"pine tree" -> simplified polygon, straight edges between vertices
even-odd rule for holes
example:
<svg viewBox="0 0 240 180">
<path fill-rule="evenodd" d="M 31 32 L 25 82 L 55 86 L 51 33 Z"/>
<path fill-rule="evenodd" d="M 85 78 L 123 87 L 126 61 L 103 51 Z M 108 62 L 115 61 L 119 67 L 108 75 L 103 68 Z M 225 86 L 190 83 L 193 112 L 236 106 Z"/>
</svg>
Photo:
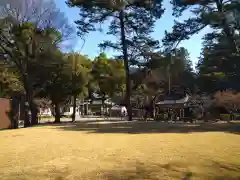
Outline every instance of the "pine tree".
<svg viewBox="0 0 240 180">
<path fill-rule="evenodd" d="M 228 36 L 228 41 L 229 45 L 235 49 L 235 52 L 238 52 L 238 48 L 234 36 L 234 27 L 233 29 L 234 20 L 230 16 L 233 11 L 237 10 L 237 4 L 227 0 L 203 0 L 196 4 L 185 5 L 173 4 L 173 14 L 177 19 L 181 16 L 184 11 L 191 11 L 193 15 L 189 18 L 183 22 L 175 21 L 172 32 L 165 32 L 165 37 L 163 40 L 164 45 L 168 46 L 172 46 L 177 43 L 183 40 L 189 39 L 193 35 L 199 32 L 206 27 L 209 26 L 215 30 L 222 30 L 227 38 Z"/>
<path fill-rule="evenodd" d="M 157 47 L 158 43 L 152 39 L 150 35 L 153 31 L 154 25 L 156 20 L 160 18 L 164 11 L 162 7 L 162 0 L 155 1 L 151 0 L 138 1 L 126 3 L 122 1 L 115 1 L 111 0 L 107 1 L 99 0 L 91 0 L 93 1 L 85 0 L 69 0 L 68 5 L 72 7 L 78 7 L 80 10 L 80 19 L 76 23 L 79 30 L 78 33 L 79 36 L 83 36 L 92 31 L 101 30 L 101 24 L 106 22 L 110 22 L 109 27 L 107 34 L 116 36 L 118 40 L 115 42 L 110 41 L 106 41 L 99 46 L 102 48 L 112 48 L 118 51 L 121 51 L 123 55 L 119 57 L 124 58 L 124 63 L 126 75 L 126 102 L 129 116 L 129 120 L 132 120 L 131 104 L 130 100 L 131 94 L 131 86 L 129 69 L 129 65 L 135 65 L 143 61 L 146 57 L 146 52 L 152 50 Z"/>
</svg>

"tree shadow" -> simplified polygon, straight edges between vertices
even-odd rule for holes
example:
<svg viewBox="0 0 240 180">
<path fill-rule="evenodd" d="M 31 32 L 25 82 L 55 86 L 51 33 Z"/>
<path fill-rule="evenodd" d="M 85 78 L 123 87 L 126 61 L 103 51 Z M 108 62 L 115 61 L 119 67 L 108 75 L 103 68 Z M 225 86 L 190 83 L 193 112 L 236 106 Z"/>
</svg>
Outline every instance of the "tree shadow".
<svg viewBox="0 0 240 180">
<path fill-rule="evenodd" d="M 62 130 L 75 131 L 86 131 L 89 133 L 126 133 L 130 134 L 151 133 L 182 133 L 205 132 L 225 132 L 237 134 L 240 134 L 240 122 L 228 123 L 195 123 L 191 124 L 187 123 L 175 124 L 171 124 L 163 122 L 148 122 L 134 121 L 130 122 L 122 121 L 117 121 L 113 122 L 109 121 L 105 122 L 79 122 L 63 124 L 59 124 L 57 127 Z"/>
<path fill-rule="evenodd" d="M 111 180 L 164 180 L 168 179 L 185 180 L 199 179 L 218 180 L 240 180 L 240 166 L 235 164 L 227 164 L 209 160 L 204 165 L 200 164 L 195 164 L 179 162 L 170 162 L 167 164 L 157 164 L 145 162 L 137 161 L 129 163 L 116 166 L 112 169 L 109 169 L 102 167 L 93 171 L 89 171 L 83 174 L 79 174 L 71 170 L 71 167 L 65 167 L 59 168 L 51 166 L 42 168 L 42 167 L 34 167 L 30 169 L 26 169 L 18 172 L 9 172 L 1 176 L 1 180 L 16 179 L 23 180 L 42 179 L 63 180 L 68 179 L 83 180 L 87 180 L 91 179 L 94 180 L 98 179 Z"/>
<path fill-rule="evenodd" d="M 23 170 L 19 172 L 11 172 L 7 173 L 2 176 L 1 175 L 1 180 L 8 180 L 13 179 L 24 180 L 41 179 L 46 179 L 59 180 L 63 180 L 67 179 L 67 177 L 71 175 L 71 174 L 68 169 L 69 168 L 63 168 L 59 169 L 51 167 L 49 167 L 49 169 L 44 168 L 40 169 L 36 168 L 36 169 L 34 168 L 30 170 Z"/>
<path fill-rule="evenodd" d="M 234 180 L 238 180 L 240 177 L 240 167 L 236 165 L 230 164 L 223 164 L 215 162 L 212 162 L 207 165 L 203 166 L 204 167 L 199 166 L 199 168 L 203 168 L 202 171 L 195 172 L 191 170 L 189 164 L 178 162 L 172 162 L 168 164 L 150 164 L 137 161 L 136 163 L 129 164 L 124 166 L 123 168 L 121 167 L 112 170 L 108 170 L 92 172 L 88 173 L 84 175 L 83 179 L 91 177 L 91 179 L 119 180 L 161 180 L 170 179 L 189 180 L 198 178 L 199 179 L 203 179 Z"/>
</svg>

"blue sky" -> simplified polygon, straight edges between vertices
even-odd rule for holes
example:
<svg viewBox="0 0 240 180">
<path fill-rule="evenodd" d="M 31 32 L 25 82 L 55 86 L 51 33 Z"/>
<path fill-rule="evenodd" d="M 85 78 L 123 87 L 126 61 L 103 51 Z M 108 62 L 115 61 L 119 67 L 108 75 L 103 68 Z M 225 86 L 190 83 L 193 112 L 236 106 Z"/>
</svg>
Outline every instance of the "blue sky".
<svg viewBox="0 0 240 180">
<path fill-rule="evenodd" d="M 100 53 L 100 49 L 98 48 L 98 44 L 107 39 L 108 40 L 114 40 L 114 38 L 104 34 L 104 32 L 100 33 L 101 32 L 92 32 L 87 36 L 85 44 L 83 48 L 82 49 L 81 53 L 87 55 L 91 58 L 95 57 L 96 56 Z M 174 18 L 172 15 L 172 9 L 171 5 L 168 0 L 164 0 L 164 6 L 166 10 L 162 17 L 156 24 L 155 30 L 153 34 L 153 37 L 158 40 L 161 40 L 163 37 L 165 29 L 170 31 L 173 25 Z M 204 29 L 203 31 L 198 34 L 195 35 L 189 40 L 183 42 L 178 46 L 182 46 L 188 49 L 193 65 L 198 61 L 198 57 L 200 56 L 201 46 L 202 43 L 201 38 L 207 31 L 210 31 L 208 29 Z M 65 13 L 71 23 L 72 23 L 79 18 L 78 12 L 78 8 L 68 8 L 64 1 L 65 0 L 56 0 L 57 6 L 61 11 Z M 80 51 L 81 48 L 83 43 L 80 38 L 77 41 L 76 45 L 74 50 L 79 51 Z M 110 50 L 107 50 L 106 53 L 111 56 L 112 55 L 116 53 Z M 192 14 L 186 12 L 182 18 L 186 18 Z M 107 27 L 105 28 L 102 29 L 107 29 Z"/>
</svg>

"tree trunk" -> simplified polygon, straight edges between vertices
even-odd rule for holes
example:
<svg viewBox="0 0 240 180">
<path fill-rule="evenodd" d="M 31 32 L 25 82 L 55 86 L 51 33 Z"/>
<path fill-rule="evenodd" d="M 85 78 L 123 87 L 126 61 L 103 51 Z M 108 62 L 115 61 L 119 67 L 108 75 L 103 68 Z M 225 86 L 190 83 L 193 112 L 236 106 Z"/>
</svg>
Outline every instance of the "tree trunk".
<svg viewBox="0 0 240 180">
<path fill-rule="evenodd" d="M 13 129 L 17 129 L 19 125 L 19 106 L 20 102 L 19 104 L 19 99 L 14 96 L 12 96 L 11 105 L 11 110 L 9 114 L 9 116 L 11 120 L 11 128 Z"/>
<path fill-rule="evenodd" d="M 32 86 L 31 86 L 28 78 L 28 74 L 26 72 L 23 76 L 23 81 L 24 87 L 26 94 L 26 101 L 28 105 L 26 105 L 25 110 L 25 115 L 24 126 L 27 127 L 28 127 L 32 125 L 36 125 L 38 123 L 37 118 L 37 111 L 34 111 L 33 95 L 33 91 Z M 30 115 L 29 113 L 30 110 Z"/>
<path fill-rule="evenodd" d="M 158 119 L 156 118 L 157 116 L 156 102 L 156 99 L 158 94 L 156 94 L 153 98 L 151 102 L 153 109 L 153 119 L 156 120 Z"/>
<path fill-rule="evenodd" d="M 54 123 L 60 123 L 61 122 L 60 119 L 60 108 L 59 103 L 54 103 L 55 108 L 54 106 L 55 110 L 54 108 L 55 112 L 55 119 Z"/>
<path fill-rule="evenodd" d="M 103 95 L 101 101 L 102 99 L 102 110 L 101 115 L 105 115 L 105 103 L 104 105 L 105 99 L 106 101 L 105 95 Z"/>
<path fill-rule="evenodd" d="M 29 113 L 30 109 L 29 104 L 28 94 L 29 95 L 27 91 L 26 92 L 25 98 L 24 109 L 24 127 L 30 127 L 31 125 L 31 123 Z"/>
<path fill-rule="evenodd" d="M 36 125 L 39 123 L 38 119 L 39 121 L 38 116 L 38 110 L 35 103 L 33 103 L 33 108 L 31 112 L 32 112 L 32 125 Z"/>
<path fill-rule="evenodd" d="M 125 35 L 124 14 L 124 10 L 122 9 L 119 14 L 120 23 L 121 33 L 121 41 L 123 54 L 124 60 L 124 64 L 126 76 L 126 100 L 128 116 L 128 120 L 131 121 L 132 121 L 132 112 L 131 99 L 131 84 L 129 72 L 128 54 L 127 49 L 127 44 Z"/>
<path fill-rule="evenodd" d="M 30 127 L 31 125 L 31 124 L 28 112 L 29 110 L 28 111 L 29 107 L 27 106 L 25 106 L 24 111 L 24 127 Z"/>
<path fill-rule="evenodd" d="M 36 106 L 33 101 L 33 98 L 32 98 L 31 98 L 28 103 L 29 103 L 30 113 L 31 111 L 31 118 L 30 116 L 31 121 L 31 125 L 37 125 L 38 124 L 37 113 L 37 108 L 34 106 Z M 32 95 L 30 96 L 32 97 Z"/>
<path fill-rule="evenodd" d="M 76 112 L 76 101 L 77 97 L 75 92 L 74 94 L 73 99 L 73 111 L 72 118 L 72 122 L 75 122 Z"/>
<path fill-rule="evenodd" d="M 76 101 L 77 97 L 76 88 L 76 74 L 77 62 L 75 56 L 74 58 L 74 62 L 73 66 L 74 65 L 72 74 L 72 78 L 73 92 L 73 107 L 72 122 L 76 121 L 75 120 L 76 114 Z"/>
</svg>

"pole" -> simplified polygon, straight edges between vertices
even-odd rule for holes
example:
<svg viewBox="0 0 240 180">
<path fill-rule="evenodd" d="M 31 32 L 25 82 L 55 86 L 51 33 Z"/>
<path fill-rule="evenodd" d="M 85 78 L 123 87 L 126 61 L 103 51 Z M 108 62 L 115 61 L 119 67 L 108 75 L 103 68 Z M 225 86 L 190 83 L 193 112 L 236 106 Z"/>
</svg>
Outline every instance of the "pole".
<svg viewBox="0 0 240 180">
<path fill-rule="evenodd" d="M 126 40 L 125 33 L 124 14 L 124 7 L 120 10 L 119 17 L 120 21 L 121 37 L 121 41 L 123 54 L 124 60 L 124 64 L 126 76 L 126 97 L 125 95 L 126 100 L 128 116 L 128 120 L 131 121 L 132 121 L 132 114 L 131 99 L 130 101 L 131 95 L 131 84 L 129 71 L 128 54 L 127 49 L 127 45 Z"/>
<path fill-rule="evenodd" d="M 74 54 L 73 58 L 74 62 L 73 63 L 74 68 L 73 69 L 72 75 L 73 91 L 73 107 L 72 122 L 76 121 L 75 120 L 76 112 L 76 101 L 77 97 L 76 90 L 76 70 L 77 64 L 76 57 Z"/>
<path fill-rule="evenodd" d="M 169 96 L 171 93 L 171 78 L 170 69 L 170 65 L 168 65 L 168 90 Z"/>
</svg>

